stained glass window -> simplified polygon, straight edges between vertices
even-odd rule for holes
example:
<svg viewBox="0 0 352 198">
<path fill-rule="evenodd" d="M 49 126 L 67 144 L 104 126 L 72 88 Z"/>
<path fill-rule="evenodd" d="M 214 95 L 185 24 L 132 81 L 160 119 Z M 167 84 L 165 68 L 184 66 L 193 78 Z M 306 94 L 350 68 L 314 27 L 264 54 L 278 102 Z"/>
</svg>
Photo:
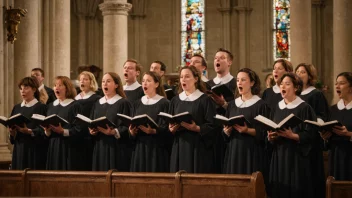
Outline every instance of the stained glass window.
<svg viewBox="0 0 352 198">
<path fill-rule="evenodd" d="M 204 38 L 205 40 L 204 29 L 205 24 L 204 19 L 204 0 L 182 0 L 181 7 L 181 32 L 182 30 L 181 37 L 181 60 L 182 58 L 181 65 L 189 65 L 191 57 L 195 54 L 201 54 L 204 58 L 205 50 L 205 45 Z"/>
<path fill-rule="evenodd" d="M 274 60 L 282 58 L 285 59 L 289 60 L 290 58 L 290 0 L 273 0 L 273 9 L 274 7 L 273 14 L 273 48 L 274 46 L 273 52 Z"/>
</svg>

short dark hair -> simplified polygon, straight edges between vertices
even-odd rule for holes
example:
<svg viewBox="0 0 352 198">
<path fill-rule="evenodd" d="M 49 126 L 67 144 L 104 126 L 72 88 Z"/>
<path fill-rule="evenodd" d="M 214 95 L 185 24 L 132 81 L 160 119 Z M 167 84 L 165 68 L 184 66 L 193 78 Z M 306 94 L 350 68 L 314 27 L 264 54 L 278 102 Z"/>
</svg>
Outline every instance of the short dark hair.
<svg viewBox="0 0 352 198">
<path fill-rule="evenodd" d="M 247 73 L 248 77 L 249 75 L 250 81 L 250 82 L 254 82 L 253 86 L 251 88 L 251 93 L 254 95 L 258 95 L 260 93 L 261 89 L 261 82 L 257 74 L 252 70 L 248 68 L 243 68 L 239 70 L 237 74 L 241 72 Z M 238 91 L 237 89 L 236 92 Z"/>
<path fill-rule="evenodd" d="M 293 72 L 293 67 L 291 62 L 284 59 L 279 59 L 275 61 L 273 65 L 273 69 L 276 63 L 281 63 L 285 69 L 285 71 L 289 72 Z"/>
<path fill-rule="evenodd" d="M 229 55 L 228 56 L 230 59 L 232 61 L 234 57 L 233 58 L 233 54 L 229 51 L 223 48 L 219 48 L 216 53 L 219 52 L 225 52 Z"/>
<path fill-rule="evenodd" d="M 183 69 L 189 69 L 194 77 L 198 79 L 195 86 L 196 86 L 196 89 L 200 89 L 199 90 L 204 93 L 206 90 L 205 84 L 201 79 L 201 75 L 199 70 L 198 72 L 198 70 L 195 66 L 191 65 L 190 66 L 186 66 L 182 67 L 179 71 L 179 78 L 181 73 Z M 178 92 L 181 93 L 182 91 L 182 87 L 180 84 Z"/>
<path fill-rule="evenodd" d="M 166 66 L 162 61 L 156 60 L 151 63 L 155 63 L 160 64 L 160 70 L 166 72 Z"/>
<path fill-rule="evenodd" d="M 311 86 L 315 86 L 315 85 L 317 81 L 317 71 L 314 65 L 313 64 L 301 63 L 295 68 L 295 71 L 296 73 L 299 68 L 300 67 L 304 67 L 308 74 L 308 80 L 307 84 Z"/>
<path fill-rule="evenodd" d="M 42 77 L 45 77 L 45 74 L 43 69 L 39 68 L 34 68 L 30 71 L 39 71 L 42 75 Z"/>
<path fill-rule="evenodd" d="M 352 87 L 352 72 L 343 72 L 337 75 L 339 76 L 336 77 L 336 81 L 338 77 L 342 76 L 346 78 L 349 83 L 349 86 Z"/>
<path fill-rule="evenodd" d="M 296 88 L 295 94 L 298 96 L 300 95 L 303 89 L 303 82 L 297 74 L 291 72 L 287 73 L 286 73 L 280 78 L 279 83 L 280 85 L 281 83 L 285 77 L 289 77 L 291 80 L 293 84 L 294 88 Z"/>
<path fill-rule="evenodd" d="M 18 84 L 18 88 L 21 89 L 21 86 L 28 86 L 34 89 L 35 89 L 34 96 L 38 101 L 40 97 L 39 87 L 39 83 L 35 77 L 26 77 L 22 79 L 21 79 L 19 83 Z"/>
<path fill-rule="evenodd" d="M 207 63 L 204 57 L 200 54 L 195 54 L 191 57 L 200 57 L 202 60 L 202 64 L 201 62 L 202 66 L 205 66 L 207 69 Z"/>
<path fill-rule="evenodd" d="M 159 83 L 159 85 L 156 89 L 156 93 L 161 96 L 165 97 L 166 96 L 164 88 L 162 84 L 162 82 L 161 78 L 157 73 L 150 71 L 146 71 L 143 76 L 146 75 L 148 75 L 152 77 L 154 82 L 157 83 Z"/>
</svg>

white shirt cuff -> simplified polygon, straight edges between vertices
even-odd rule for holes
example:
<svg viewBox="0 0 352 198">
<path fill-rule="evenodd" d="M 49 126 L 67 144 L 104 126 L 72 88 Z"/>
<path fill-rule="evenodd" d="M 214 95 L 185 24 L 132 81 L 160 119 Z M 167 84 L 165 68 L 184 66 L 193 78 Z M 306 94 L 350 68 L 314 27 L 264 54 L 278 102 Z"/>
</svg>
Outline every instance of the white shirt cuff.
<svg viewBox="0 0 352 198">
<path fill-rule="evenodd" d="M 117 128 L 115 128 L 116 134 L 113 136 L 117 139 L 119 139 L 121 137 L 119 132 Z"/>
<path fill-rule="evenodd" d="M 69 130 L 68 129 L 64 129 L 63 137 L 64 136 L 66 137 L 69 136 Z"/>
</svg>

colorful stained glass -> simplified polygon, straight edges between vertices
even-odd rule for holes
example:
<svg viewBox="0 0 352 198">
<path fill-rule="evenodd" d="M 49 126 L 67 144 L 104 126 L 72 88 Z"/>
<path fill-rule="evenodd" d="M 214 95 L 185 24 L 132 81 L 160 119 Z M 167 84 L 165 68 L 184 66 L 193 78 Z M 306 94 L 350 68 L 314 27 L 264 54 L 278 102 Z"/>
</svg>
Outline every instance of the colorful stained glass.
<svg viewBox="0 0 352 198">
<path fill-rule="evenodd" d="M 274 60 L 282 58 L 285 59 L 290 59 L 290 0 L 273 0 L 273 30 L 274 28 L 273 35 L 273 45 L 274 49 L 273 50 Z"/>
<path fill-rule="evenodd" d="M 204 40 L 205 36 L 204 29 L 205 24 L 204 21 L 204 0 L 182 0 L 181 7 L 181 32 L 182 30 L 181 37 L 181 60 L 182 58 L 181 65 L 189 65 L 191 57 L 195 54 L 201 54 L 204 58 L 205 50 L 205 44 Z"/>
</svg>

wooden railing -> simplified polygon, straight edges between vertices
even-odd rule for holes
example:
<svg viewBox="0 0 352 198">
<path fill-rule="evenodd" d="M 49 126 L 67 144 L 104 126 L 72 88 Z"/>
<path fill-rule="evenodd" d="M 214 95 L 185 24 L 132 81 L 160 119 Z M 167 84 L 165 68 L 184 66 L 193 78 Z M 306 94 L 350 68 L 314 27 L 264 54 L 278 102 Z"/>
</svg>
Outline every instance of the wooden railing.
<svg viewBox="0 0 352 198">
<path fill-rule="evenodd" d="M 68 171 L 45 171 L 26 170 L 22 171 L 0 171 L 0 197 L 26 196 L 45 197 L 145 197 L 164 197 L 171 198 L 194 197 L 222 197 L 261 198 L 265 197 L 265 188 L 263 178 L 261 172 L 256 172 L 251 175 L 230 175 L 208 174 L 189 174 L 182 171 L 175 173 L 147 173 L 117 172 L 113 170 L 106 172 L 90 172 Z"/>
<path fill-rule="evenodd" d="M 326 184 L 326 197 L 329 198 L 352 198 L 352 181 L 337 181 L 331 176 L 330 175 L 327 179 Z"/>
</svg>

